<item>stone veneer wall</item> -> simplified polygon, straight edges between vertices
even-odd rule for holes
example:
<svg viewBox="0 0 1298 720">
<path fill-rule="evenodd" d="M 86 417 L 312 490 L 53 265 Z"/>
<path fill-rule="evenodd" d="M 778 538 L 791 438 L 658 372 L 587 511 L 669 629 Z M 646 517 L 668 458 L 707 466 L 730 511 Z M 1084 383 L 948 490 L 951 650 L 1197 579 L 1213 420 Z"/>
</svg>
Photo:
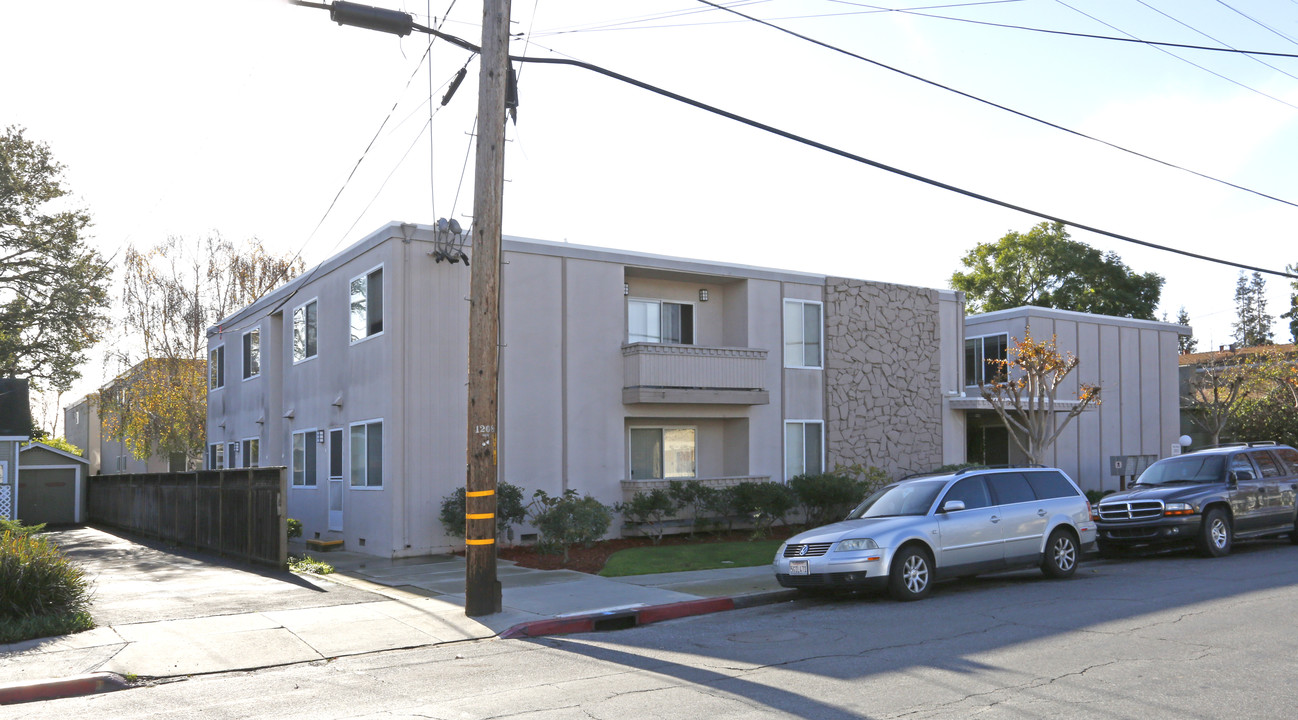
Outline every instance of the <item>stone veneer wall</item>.
<svg viewBox="0 0 1298 720">
<path fill-rule="evenodd" d="M 893 480 L 911 472 L 929 471 L 941 465 L 943 457 L 939 298 L 938 290 L 830 277 L 825 280 L 825 331 L 828 467 L 860 463 L 885 469 Z"/>
</svg>

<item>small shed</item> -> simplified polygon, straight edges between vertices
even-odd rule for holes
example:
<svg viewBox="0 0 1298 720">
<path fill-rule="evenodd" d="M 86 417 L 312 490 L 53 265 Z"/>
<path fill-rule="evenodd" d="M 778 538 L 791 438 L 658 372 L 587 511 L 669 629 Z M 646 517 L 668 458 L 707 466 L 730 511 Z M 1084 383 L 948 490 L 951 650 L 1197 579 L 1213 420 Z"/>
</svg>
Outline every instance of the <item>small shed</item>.
<svg viewBox="0 0 1298 720">
<path fill-rule="evenodd" d="M 34 441 L 21 449 L 18 480 L 19 485 L 17 517 L 25 524 L 71 525 L 83 522 L 86 512 L 88 459 Z"/>
</svg>

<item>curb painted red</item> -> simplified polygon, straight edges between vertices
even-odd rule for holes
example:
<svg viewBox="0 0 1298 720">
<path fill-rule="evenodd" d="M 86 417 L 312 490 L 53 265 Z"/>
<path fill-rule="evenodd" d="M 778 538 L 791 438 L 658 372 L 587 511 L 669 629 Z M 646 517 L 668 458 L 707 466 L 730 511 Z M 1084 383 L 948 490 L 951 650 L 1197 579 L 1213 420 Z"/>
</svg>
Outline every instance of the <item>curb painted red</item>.
<svg viewBox="0 0 1298 720">
<path fill-rule="evenodd" d="M 50 680 L 28 681 L 0 684 L 0 705 L 73 697 L 123 689 L 129 686 L 123 677 L 114 673 L 105 672 L 82 675 Z"/>
<path fill-rule="evenodd" d="M 531 638 L 553 635 L 594 632 L 604 623 L 610 624 L 605 629 L 612 629 L 615 624 L 621 629 L 621 622 L 632 621 L 628 626 L 636 626 L 685 617 L 733 610 L 737 607 L 734 599 L 730 597 L 700 599 L 628 610 L 535 621 L 516 625 L 499 634 L 502 639 Z"/>
</svg>

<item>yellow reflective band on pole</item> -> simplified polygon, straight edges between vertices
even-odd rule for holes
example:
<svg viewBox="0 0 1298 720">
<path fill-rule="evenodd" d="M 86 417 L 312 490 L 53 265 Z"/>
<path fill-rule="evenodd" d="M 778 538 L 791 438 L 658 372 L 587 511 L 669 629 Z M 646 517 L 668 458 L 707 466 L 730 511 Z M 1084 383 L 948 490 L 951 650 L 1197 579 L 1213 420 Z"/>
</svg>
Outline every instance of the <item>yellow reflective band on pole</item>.
<svg viewBox="0 0 1298 720">
<path fill-rule="evenodd" d="M 494 544 L 494 539 L 485 539 L 481 540 L 469 539 L 465 541 L 467 545 L 487 545 Z"/>
<path fill-rule="evenodd" d="M 494 517 L 494 513 L 482 513 L 478 514 L 466 514 L 465 518 L 472 520 L 486 519 L 490 519 Z"/>
<path fill-rule="evenodd" d="M 487 490 L 483 491 L 474 491 L 466 492 L 466 497 L 483 497 L 490 496 L 495 494 L 495 490 Z"/>
</svg>

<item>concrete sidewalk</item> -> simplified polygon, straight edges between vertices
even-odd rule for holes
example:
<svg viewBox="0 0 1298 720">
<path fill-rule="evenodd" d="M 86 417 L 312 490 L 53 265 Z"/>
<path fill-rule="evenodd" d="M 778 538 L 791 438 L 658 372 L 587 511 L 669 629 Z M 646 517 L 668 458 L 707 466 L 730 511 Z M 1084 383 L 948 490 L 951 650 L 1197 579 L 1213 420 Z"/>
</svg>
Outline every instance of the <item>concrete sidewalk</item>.
<svg viewBox="0 0 1298 720">
<path fill-rule="evenodd" d="M 779 587 L 767 566 L 606 579 L 577 572 L 532 570 L 500 560 L 497 573 L 503 588 L 502 612 L 481 618 L 464 616 L 464 558 L 456 556 L 385 559 L 348 552 L 312 554 L 334 565 L 336 572 L 323 578 L 229 564 L 215 557 L 146 545 L 89 527 L 57 533 L 56 539 L 71 558 L 83 564 L 96 584 L 92 613 L 100 627 L 85 633 L 0 646 L 0 704 L 116 689 L 126 680 L 147 680 L 256 669 L 366 653 L 500 637 L 507 638 L 612 629 L 792 598 L 793 592 Z"/>
</svg>

